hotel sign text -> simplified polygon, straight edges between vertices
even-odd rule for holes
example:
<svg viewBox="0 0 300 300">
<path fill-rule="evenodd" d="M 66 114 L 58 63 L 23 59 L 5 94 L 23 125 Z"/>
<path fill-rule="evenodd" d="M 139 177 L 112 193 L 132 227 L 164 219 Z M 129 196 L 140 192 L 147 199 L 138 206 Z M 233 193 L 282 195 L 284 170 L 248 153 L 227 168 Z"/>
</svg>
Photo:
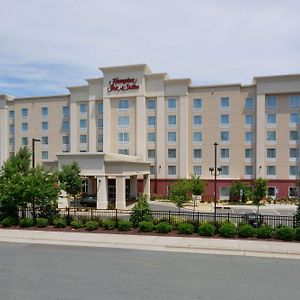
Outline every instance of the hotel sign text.
<svg viewBox="0 0 300 300">
<path fill-rule="evenodd" d="M 139 85 L 137 85 L 137 79 L 135 78 L 129 78 L 120 79 L 117 77 L 118 78 L 114 78 L 110 81 L 109 82 L 109 86 L 107 89 L 108 92 L 118 91 L 122 91 L 139 89 Z"/>
</svg>

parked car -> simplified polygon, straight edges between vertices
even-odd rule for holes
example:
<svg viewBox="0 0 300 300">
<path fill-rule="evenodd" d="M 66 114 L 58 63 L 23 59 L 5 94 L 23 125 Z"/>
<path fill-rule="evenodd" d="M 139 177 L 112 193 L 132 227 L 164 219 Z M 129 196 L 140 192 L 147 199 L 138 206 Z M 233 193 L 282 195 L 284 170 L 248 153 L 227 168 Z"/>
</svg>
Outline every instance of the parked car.
<svg viewBox="0 0 300 300">
<path fill-rule="evenodd" d="M 256 228 L 260 227 L 263 223 L 263 216 L 261 214 L 257 213 L 246 213 L 245 216 L 245 221 L 249 224 L 255 228 Z"/>
<path fill-rule="evenodd" d="M 95 195 L 87 195 L 80 200 L 80 205 L 86 207 L 96 207 L 97 203 L 97 196 Z"/>
</svg>

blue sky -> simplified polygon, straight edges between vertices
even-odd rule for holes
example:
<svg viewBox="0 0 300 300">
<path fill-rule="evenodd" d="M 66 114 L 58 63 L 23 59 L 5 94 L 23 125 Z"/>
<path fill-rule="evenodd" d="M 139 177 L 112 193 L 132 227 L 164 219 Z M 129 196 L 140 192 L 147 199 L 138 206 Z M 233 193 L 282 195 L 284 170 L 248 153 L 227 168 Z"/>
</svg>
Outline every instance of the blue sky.
<svg viewBox="0 0 300 300">
<path fill-rule="evenodd" d="M 147 63 L 153 72 L 167 72 L 172 77 L 190 77 L 195 84 L 236 83 L 251 83 L 253 76 L 296 73 L 300 73 L 300 0 L 269 0 L 253 1 L 209 0 L 205 1 L 197 0 L 55 0 L 0 0 L 0 94 L 8 94 L 20 97 L 30 96 L 64 94 L 68 92 L 64 87 L 86 83 L 83 79 L 102 76 L 97 67 L 105 66 Z"/>
</svg>

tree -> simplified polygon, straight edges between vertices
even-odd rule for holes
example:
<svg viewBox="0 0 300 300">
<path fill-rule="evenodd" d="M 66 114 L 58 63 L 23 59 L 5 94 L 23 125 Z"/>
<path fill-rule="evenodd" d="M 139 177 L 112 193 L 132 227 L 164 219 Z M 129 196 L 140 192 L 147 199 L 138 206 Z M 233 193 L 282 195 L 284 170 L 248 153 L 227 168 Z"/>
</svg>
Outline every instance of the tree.
<svg viewBox="0 0 300 300">
<path fill-rule="evenodd" d="M 180 179 L 170 186 L 169 189 L 168 199 L 173 203 L 176 205 L 179 210 L 186 204 L 191 201 L 191 198 L 189 194 L 191 192 L 192 188 L 191 181 L 187 179 Z"/>
<path fill-rule="evenodd" d="M 193 195 L 197 195 L 198 196 L 203 194 L 205 190 L 206 184 L 199 176 L 195 175 L 193 175 L 190 181 L 190 188 Z"/>
<path fill-rule="evenodd" d="M 82 190 L 82 186 L 83 186 L 82 182 L 82 178 L 80 174 L 81 172 L 80 168 L 77 162 L 73 162 L 72 164 L 68 165 L 63 165 L 61 170 L 58 173 L 58 177 L 61 184 L 61 188 L 64 190 L 71 196 L 75 199 Z"/>
<path fill-rule="evenodd" d="M 239 180 L 237 181 L 232 183 L 229 193 L 230 195 L 230 200 L 235 202 L 236 201 L 241 199 L 244 204 L 251 196 L 251 191 L 249 187 L 243 182 Z M 242 193 L 242 199 L 241 196 L 241 191 Z"/>
<path fill-rule="evenodd" d="M 253 199 L 253 203 L 257 205 L 258 209 L 257 211 L 259 214 L 259 209 L 260 201 L 266 196 L 267 188 L 267 180 L 262 178 L 257 178 L 259 179 L 254 180 L 253 185 L 252 195 Z"/>
<path fill-rule="evenodd" d="M 130 216 L 130 220 L 133 225 L 133 227 L 137 227 L 139 224 L 139 222 L 146 221 L 151 221 L 154 219 L 153 218 L 150 206 L 148 202 L 148 196 L 145 194 L 141 194 L 138 199 L 138 201 L 134 206 L 132 210 L 132 212 Z"/>
</svg>

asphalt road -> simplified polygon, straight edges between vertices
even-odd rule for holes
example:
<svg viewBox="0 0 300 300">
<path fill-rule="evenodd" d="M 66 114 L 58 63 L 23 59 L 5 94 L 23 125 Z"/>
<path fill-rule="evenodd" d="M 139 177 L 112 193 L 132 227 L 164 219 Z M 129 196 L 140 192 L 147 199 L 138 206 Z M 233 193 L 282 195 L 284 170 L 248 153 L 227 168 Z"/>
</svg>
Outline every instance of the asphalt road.
<svg viewBox="0 0 300 300">
<path fill-rule="evenodd" d="M 300 290 L 299 286 L 300 268 L 300 261 L 296 260 L 256 258 L 237 256 L 208 255 L 147 251 L 101 248 L 71 247 L 48 245 L 36 245 L 5 243 L 0 243 L 0 298 L 4 300 L 69 299 L 75 300 L 90 299 L 120 300 L 125 299 L 135 300 L 160 299 L 185 300 L 200 299 L 245 300 L 259 299 L 286 300 L 299 299 Z"/>
</svg>

